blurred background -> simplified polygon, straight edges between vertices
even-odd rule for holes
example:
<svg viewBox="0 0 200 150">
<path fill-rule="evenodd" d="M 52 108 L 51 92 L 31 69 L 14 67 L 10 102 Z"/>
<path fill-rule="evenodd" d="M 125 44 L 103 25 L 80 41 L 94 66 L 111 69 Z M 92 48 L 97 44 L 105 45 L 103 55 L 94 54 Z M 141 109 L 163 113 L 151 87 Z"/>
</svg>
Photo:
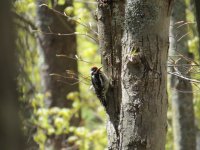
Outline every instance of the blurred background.
<svg viewBox="0 0 200 150">
<path fill-rule="evenodd" d="M 0 119 L 0 135 L 2 150 L 12 149 L 41 150 L 47 149 L 52 150 L 101 150 L 106 149 L 107 145 L 106 128 L 106 115 L 104 109 L 100 104 L 93 91 L 90 87 L 90 68 L 93 66 L 101 67 L 100 53 L 98 50 L 98 43 L 97 18 L 96 14 L 97 4 L 96 0 L 17 0 L 13 1 L 1 0 L 0 5 L 0 68 L 1 72 L 0 77 L 0 93 L 1 104 L 0 108 L 1 112 Z M 196 19 L 196 6 L 194 1 L 190 0 L 182 0 L 181 3 L 185 5 L 176 5 L 181 7 L 173 11 L 179 15 L 174 17 L 171 26 L 170 35 L 175 40 L 174 45 L 169 48 L 179 50 L 182 41 L 188 45 L 187 52 L 179 52 L 177 57 L 177 52 L 170 51 L 168 64 L 169 70 L 178 62 L 180 57 L 189 57 L 191 60 L 185 59 L 190 66 L 190 74 L 191 78 L 199 81 L 199 40 Z M 200 101 L 199 82 L 192 82 L 187 90 L 179 90 L 178 93 L 174 93 L 173 84 L 169 84 L 168 89 L 169 100 L 168 121 L 168 130 L 166 146 L 166 150 L 174 150 L 174 139 L 178 140 L 177 134 L 182 132 L 172 123 L 178 118 L 173 118 L 174 114 L 178 114 L 176 104 L 173 104 L 172 99 L 181 93 L 191 96 L 190 103 L 185 103 L 186 109 L 191 108 L 188 112 L 184 110 L 185 113 L 191 115 L 187 118 L 192 118 L 195 122 L 194 126 L 185 129 L 191 129 L 197 138 L 190 138 L 196 141 L 197 149 L 200 144 Z M 169 78 L 169 82 L 174 83 L 176 79 Z M 184 14 L 181 19 L 180 14 Z M 13 79 L 17 76 L 16 80 Z"/>
</svg>

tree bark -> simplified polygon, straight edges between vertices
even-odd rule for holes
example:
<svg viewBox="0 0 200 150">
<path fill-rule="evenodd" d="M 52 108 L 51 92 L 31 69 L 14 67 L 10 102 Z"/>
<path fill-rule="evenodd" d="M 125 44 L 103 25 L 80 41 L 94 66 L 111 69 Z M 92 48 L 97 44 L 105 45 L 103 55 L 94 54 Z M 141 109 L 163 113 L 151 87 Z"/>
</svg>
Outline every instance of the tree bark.
<svg viewBox="0 0 200 150">
<path fill-rule="evenodd" d="M 171 92 L 172 110 L 173 114 L 172 116 L 173 122 L 173 126 L 174 144 L 175 150 L 195 150 L 196 148 L 196 140 L 194 120 L 193 97 L 192 90 L 192 86 L 190 82 L 182 79 L 175 76 L 171 76 Z M 176 25 L 174 24 L 181 21 L 186 21 L 186 6 L 185 1 L 181 0 L 176 0 L 173 8 L 170 25 L 171 23 L 170 34 L 170 55 L 178 55 L 180 51 L 180 53 L 187 57 L 190 57 L 189 49 L 188 46 L 187 41 L 188 43 L 188 38 L 186 37 L 182 38 L 178 43 L 177 41 L 180 37 L 188 32 L 187 30 L 187 26 L 181 26 L 183 27 L 177 29 L 177 26 L 181 25 L 180 24 Z M 182 66 L 180 67 L 176 67 L 181 74 L 190 78 L 190 74 L 188 72 L 189 68 L 187 68 Z M 182 58 L 176 63 L 181 65 L 188 64 L 188 61 L 183 58 Z M 172 58 L 176 60 L 180 58 L 176 57 Z M 175 71 L 173 67 L 172 69 L 170 70 Z"/>
<path fill-rule="evenodd" d="M 166 119 L 167 107 L 166 74 L 166 67 L 168 48 L 169 43 L 168 39 L 169 23 L 169 17 L 172 1 L 155 1 L 157 0 L 145 1 L 118 0 L 116 1 L 99 1 L 98 6 L 98 21 L 99 43 L 102 56 L 102 61 L 105 73 L 111 78 L 111 83 L 109 91 L 107 94 L 108 107 L 106 109 L 108 116 L 107 133 L 108 131 L 108 149 L 113 150 L 164 150 L 167 125 Z"/>
<path fill-rule="evenodd" d="M 73 92 L 79 90 L 78 84 L 72 85 L 69 84 L 75 82 L 75 80 L 71 79 L 67 80 L 68 84 L 64 84 L 59 82 L 54 78 L 49 75 L 52 73 L 56 73 L 61 75 L 66 76 L 66 70 L 70 70 L 77 73 L 78 71 L 77 61 L 72 59 L 60 58 L 56 57 L 56 54 L 61 54 L 69 56 L 69 57 L 73 57 L 77 54 L 76 49 L 76 35 L 66 36 L 60 36 L 55 33 L 75 33 L 75 22 L 71 21 L 65 17 L 58 14 L 54 12 L 44 5 L 40 6 L 41 4 L 45 4 L 45 0 L 38 0 L 37 5 L 37 22 L 39 27 L 42 32 L 39 37 L 39 41 L 41 52 L 44 57 L 44 62 L 42 70 L 43 77 L 42 82 L 46 94 L 49 95 L 46 101 L 46 106 L 53 106 L 66 107 L 70 106 L 70 101 L 67 101 L 66 97 L 67 93 Z M 57 5 L 52 8 L 62 13 L 65 8 L 63 5 Z M 72 2 L 69 2 L 68 6 L 72 5 Z M 53 33 L 51 34 L 44 34 L 46 33 Z"/>
<path fill-rule="evenodd" d="M 42 32 L 39 36 L 40 51 L 43 57 L 44 61 L 42 65 L 42 84 L 44 88 L 44 94 L 48 97 L 45 97 L 45 103 L 46 107 L 58 107 L 62 108 L 67 107 L 71 107 L 72 101 L 66 99 L 67 94 L 71 92 L 79 92 L 79 84 L 72 84 L 78 81 L 72 78 L 64 79 L 66 78 L 60 78 L 57 76 L 50 76 L 52 73 L 61 75 L 62 76 L 66 76 L 66 69 L 76 73 L 78 72 L 78 68 L 77 61 L 72 59 L 61 58 L 56 57 L 57 54 L 65 55 L 69 57 L 73 57 L 77 54 L 76 49 L 76 36 L 74 35 L 68 36 L 58 35 L 58 33 L 62 34 L 67 33 L 67 34 L 75 32 L 75 22 L 64 16 L 57 13 L 51 9 L 46 6 L 41 4 L 47 4 L 47 1 L 43 0 L 37 0 L 37 23 L 39 28 Z M 64 5 L 60 5 L 53 3 L 52 4 L 53 9 L 59 12 L 63 13 L 65 8 L 68 6 L 72 6 L 72 1 L 66 1 Z M 61 137 L 55 138 L 49 143 L 54 143 L 54 149 L 60 150 L 62 141 L 66 138 Z M 76 125 L 79 123 L 78 119 L 73 118 L 71 124 Z M 62 83 L 57 80 L 64 80 L 67 84 Z"/>
<path fill-rule="evenodd" d="M 107 129 L 108 137 L 108 145 L 109 149 L 117 149 L 119 145 L 119 135 L 118 130 L 120 110 L 121 94 L 121 53 L 122 49 L 121 42 L 123 29 L 124 13 L 124 1 L 117 1 L 114 3 L 109 3 L 105 4 L 100 2 L 98 5 L 98 24 L 99 44 L 99 48 L 101 52 L 102 63 L 103 65 L 104 71 L 111 80 L 111 85 L 107 94 L 108 105 L 106 109 L 106 110 L 108 114 Z"/>
<path fill-rule="evenodd" d="M 9 0 L 1 0 L 0 3 L 0 18 L 1 22 L 0 27 L 0 67 L 1 72 L 0 75 L 0 149 L 5 150 L 22 150 L 24 149 L 24 145 L 22 135 L 20 128 L 20 120 L 18 115 L 19 109 L 18 95 L 17 86 L 17 57 L 15 45 L 15 34 L 13 22 L 13 17 L 11 13 L 11 1 Z"/>
</svg>

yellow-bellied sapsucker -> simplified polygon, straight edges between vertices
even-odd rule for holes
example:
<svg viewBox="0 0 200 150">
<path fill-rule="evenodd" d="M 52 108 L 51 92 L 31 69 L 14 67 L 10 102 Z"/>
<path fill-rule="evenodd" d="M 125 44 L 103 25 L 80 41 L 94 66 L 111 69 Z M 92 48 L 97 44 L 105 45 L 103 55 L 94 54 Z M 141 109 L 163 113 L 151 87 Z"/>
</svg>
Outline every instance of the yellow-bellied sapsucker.
<svg viewBox="0 0 200 150">
<path fill-rule="evenodd" d="M 109 86 L 109 81 L 106 75 L 100 70 L 102 68 L 92 67 L 91 70 L 91 81 L 96 94 L 102 105 L 106 108 L 107 104 L 106 103 L 106 94 L 108 90 Z"/>
</svg>

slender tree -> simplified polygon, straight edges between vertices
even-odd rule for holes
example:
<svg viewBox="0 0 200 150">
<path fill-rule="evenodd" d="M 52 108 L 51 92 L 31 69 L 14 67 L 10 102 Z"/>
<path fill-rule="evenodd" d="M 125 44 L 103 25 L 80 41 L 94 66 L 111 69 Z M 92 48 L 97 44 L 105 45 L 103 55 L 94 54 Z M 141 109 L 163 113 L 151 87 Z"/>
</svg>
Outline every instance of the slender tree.
<svg viewBox="0 0 200 150">
<path fill-rule="evenodd" d="M 199 35 L 200 38 L 200 1 L 196 0 L 194 0 L 195 4 L 196 12 L 196 16 L 197 28 Z M 200 39 L 199 41 L 199 50 L 200 48 Z"/>
<path fill-rule="evenodd" d="M 107 101 L 108 105 L 106 109 L 108 116 L 107 130 L 108 134 L 108 149 L 113 150 L 151 150 L 164 150 L 167 127 L 166 115 L 167 111 L 166 70 L 166 66 L 169 41 L 168 42 L 169 24 L 169 19 L 172 2 L 171 0 L 150 0 L 146 1 L 140 0 L 134 1 L 130 0 L 126 0 L 107 1 L 99 0 L 98 5 L 98 18 L 99 44 L 102 56 L 102 60 L 104 71 L 110 79 L 110 87 L 107 96 Z"/>
<path fill-rule="evenodd" d="M 175 76 L 171 76 L 171 91 L 172 97 L 171 95 L 172 109 L 173 114 L 172 117 L 173 121 L 173 125 L 174 145 L 176 150 L 195 150 L 196 144 L 196 140 L 194 120 L 193 97 L 192 90 L 192 86 L 190 82 L 188 81 Z M 177 23 L 182 21 L 186 21 L 186 5 L 184 0 L 176 0 L 174 4 L 174 5 L 171 17 L 170 36 L 170 55 L 175 56 L 179 54 L 180 53 L 184 55 L 186 57 L 190 57 L 191 54 L 189 53 L 188 44 L 188 38 L 186 37 L 182 38 L 181 40 L 177 42 L 178 39 L 183 35 L 187 33 L 187 26 L 181 26 L 183 27 L 179 28 L 176 27 L 181 25 Z M 178 67 L 173 67 L 172 69 L 173 73 L 177 69 L 182 75 L 190 77 L 190 75 L 188 72 L 188 68 L 183 65 L 189 64 L 188 63 L 188 61 L 183 58 L 179 58 L 173 57 L 177 63 L 178 64 L 182 66 Z"/>
<path fill-rule="evenodd" d="M 0 53 L 1 51 L 0 60 L 0 71 L 1 69 L 0 78 L 0 104 L 0 149 L 9 150 L 22 150 L 24 149 L 22 140 L 22 136 L 20 128 L 20 123 L 18 113 L 18 104 L 17 79 L 17 58 L 15 46 L 15 35 L 13 23 L 13 17 L 11 13 L 11 1 L 9 0 L 1 0 L 0 3 L 0 19 L 2 20 L 0 26 Z"/>
<path fill-rule="evenodd" d="M 41 32 L 39 36 L 39 40 L 40 50 L 44 60 L 42 67 L 42 84 L 44 88 L 44 92 L 47 97 L 45 99 L 45 103 L 47 107 L 58 107 L 62 108 L 67 107 L 71 107 L 71 102 L 66 97 L 68 93 L 72 92 L 79 91 L 78 84 L 72 84 L 77 81 L 67 77 L 67 81 L 64 77 L 60 79 L 65 81 L 69 84 L 63 84 L 62 82 L 58 82 L 59 78 L 50 76 L 50 74 L 55 73 L 61 76 L 66 76 L 66 70 L 69 70 L 77 74 L 78 70 L 77 61 L 72 59 L 60 58 L 56 57 L 57 53 L 58 54 L 66 55 L 70 57 L 74 57 L 77 54 L 76 49 L 76 35 L 65 36 L 59 35 L 59 33 L 64 34 L 64 33 L 69 34 L 73 34 L 75 31 L 75 23 L 69 18 L 60 14 L 63 14 L 65 8 L 72 5 L 72 1 L 66 0 L 64 4 L 60 5 L 55 1 L 51 1 L 52 10 L 47 5 L 47 1 L 43 0 L 37 0 L 37 23 Z M 49 142 L 50 145 L 54 144 L 53 148 L 58 150 L 61 149 L 62 141 L 66 138 L 62 137 L 57 138 L 53 137 Z M 71 124 L 75 125 L 78 124 L 77 119 L 73 119 Z"/>
</svg>

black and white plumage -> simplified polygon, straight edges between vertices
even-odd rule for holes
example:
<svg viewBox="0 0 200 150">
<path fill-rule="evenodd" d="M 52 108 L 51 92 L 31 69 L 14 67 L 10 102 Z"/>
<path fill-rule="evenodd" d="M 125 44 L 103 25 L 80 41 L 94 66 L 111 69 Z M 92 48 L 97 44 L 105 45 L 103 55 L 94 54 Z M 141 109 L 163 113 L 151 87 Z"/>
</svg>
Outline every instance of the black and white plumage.
<svg viewBox="0 0 200 150">
<path fill-rule="evenodd" d="M 106 103 L 106 93 L 108 89 L 109 85 L 109 81 L 106 75 L 100 70 L 102 68 L 92 67 L 91 70 L 91 81 L 96 94 L 102 105 L 106 108 L 107 104 Z"/>
</svg>

